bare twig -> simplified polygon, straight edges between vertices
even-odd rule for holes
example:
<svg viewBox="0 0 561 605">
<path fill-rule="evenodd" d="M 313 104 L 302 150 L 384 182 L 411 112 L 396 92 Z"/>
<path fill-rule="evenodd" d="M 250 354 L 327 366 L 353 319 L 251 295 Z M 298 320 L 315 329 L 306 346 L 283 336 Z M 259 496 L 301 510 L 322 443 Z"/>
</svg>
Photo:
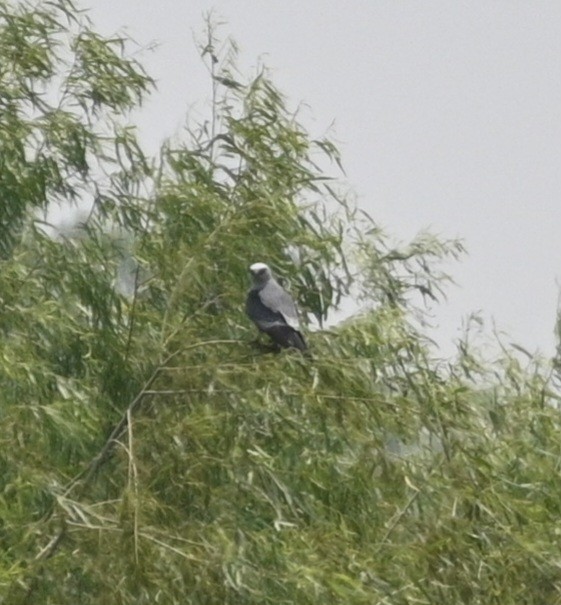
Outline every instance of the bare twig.
<svg viewBox="0 0 561 605">
<path fill-rule="evenodd" d="M 130 408 L 127 412 L 128 444 L 129 466 L 129 487 L 132 482 L 132 491 L 134 495 L 133 508 L 133 525 L 134 545 L 135 563 L 138 564 L 138 516 L 137 512 L 138 498 L 138 476 L 137 469 L 134 458 L 133 442 L 132 419 Z"/>
</svg>

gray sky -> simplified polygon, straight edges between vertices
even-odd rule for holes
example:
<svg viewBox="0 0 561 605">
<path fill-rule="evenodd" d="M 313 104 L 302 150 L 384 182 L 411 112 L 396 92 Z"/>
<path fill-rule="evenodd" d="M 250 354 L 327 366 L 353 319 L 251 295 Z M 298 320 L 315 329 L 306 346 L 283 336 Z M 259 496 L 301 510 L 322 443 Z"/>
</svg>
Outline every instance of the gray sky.
<svg viewBox="0 0 561 605">
<path fill-rule="evenodd" d="M 248 71 L 262 60 L 272 71 L 273 80 L 295 106 L 302 101 L 310 107 L 303 112 L 304 124 L 315 134 L 324 133 L 334 121 L 334 136 L 340 144 L 347 176 L 361 206 L 398 239 L 407 240 L 424 228 L 445 237 L 463 237 L 470 255 L 450 269 L 459 286 L 450 288 L 448 302 L 434 312 L 438 339 L 444 346 L 458 335 L 463 316 L 479 310 L 521 345 L 550 355 L 554 349 L 553 328 L 557 305 L 561 239 L 561 2 L 502 0 L 486 2 L 419 0 L 282 0 L 207 0 L 83 0 L 99 29 L 106 34 L 125 31 L 144 47 L 158 41 L 160 48 L 139 58 L 158 83 L 158 89 L 138 120 L 145 143 L 153 148 L 164 138 L 180 131 L 187 114 L 203 116 L 210 86 L 192 38 L 203 29 L 203 14 L 211 9 L 226 23 L 221 32 L 232 35 L 240 45 L 242 69 Z"/>
</svg>

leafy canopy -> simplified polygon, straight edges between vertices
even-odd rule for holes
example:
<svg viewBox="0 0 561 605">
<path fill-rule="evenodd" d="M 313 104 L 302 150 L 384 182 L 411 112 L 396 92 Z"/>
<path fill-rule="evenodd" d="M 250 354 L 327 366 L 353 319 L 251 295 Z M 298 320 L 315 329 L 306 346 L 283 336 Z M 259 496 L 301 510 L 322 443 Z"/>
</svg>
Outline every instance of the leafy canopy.
<svg viewBox="0 0 561 605">
<path fill-rule="evenodd" d="M 553 603 L 559 601 L 559 424 L 555 393 L 544 364 L 532 358 L 524 365 L 510 349 L 493 364 L 480 360 L 466 331 L 455 360 L 439 361 L 426 335 L 420 298 L 439 300 L 446 280 L 439 261 L 462 253 L 462 245 L 422 235 L 406 246 L 394 247 L 371 218 L 355 211 L 332 174 L 342 162 L 330 139 L 312 140 L 263 69 L 248 81 L 235 70 L 235 45 L 220 42 L 209 27 L 200 54 L 208 67 L 212 94 L 208 122 L 190 129 L 180 144 L 165 143 L 157 157 L 146 157 L 125 119 L 153 87 L 152 80 L 128 54 L 126 39 L 102 37 L 69 1 L 13 4 L 0 0 L 0 394 L 0 533 L 2 540 L 0 591 L 3 603 L 222 603 L 501 603 Z M 310 332 L 314 358 L 264 354 L 242 312 L 249 263 L 266 259 L 289 285 L 309 317 L 320 323 L 350 294 L 364 304 L 365 310 L 333 329 Z M 44 224 L 57 203 L 82 215 L 81 224 L 65 230 Z"/>
</svg>

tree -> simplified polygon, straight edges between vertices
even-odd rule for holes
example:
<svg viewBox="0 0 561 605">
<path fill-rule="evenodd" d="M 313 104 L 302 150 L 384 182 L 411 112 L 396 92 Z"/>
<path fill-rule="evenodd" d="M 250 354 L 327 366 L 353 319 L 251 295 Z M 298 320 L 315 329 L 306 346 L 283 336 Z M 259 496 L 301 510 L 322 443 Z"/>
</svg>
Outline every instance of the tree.
<svg viewBox="0 0 561 605">
<path fill-rule="evenodd" d="M 236 72 L 232 44 L 220 45 L 211 28 L 201 48 L 214 91 L 210 119 L 178 145 L 165 144 L 158 158 L 146 158 L 120 114 L 134 107 L 151 88 L 151 80 L 126 53 L 126 41 L 101 38 L 71 4 L 60 0 L 35 6 L 1 4 L 0 56 L 5 67 L 0 83 L 7 110 L 0 115 L 3 154 L 0 176 L 4 204 L 1 284 L 2 308 L 2 463 L 0 513 L 3 549 L 0 584 L 5 603 L 442 603 L 555 603 L 559 592 L 557 553 L 559 425 L 554 392 L 543 364 L 531 358 L 525 367 L 510 348 L 493 365 L 477 356 L 468 330 L 455 360 L 439 361 L 424 332 L 421 297 L 438 300 L 447 277 L 439 271 L 439 259 L 461 254 L 461 244 L 422 236 L 405 246 L 393 246 L 372 220 L 354 211 L 327 172 L 341 163 L 336 147 L 328 139 L 312 141 L 264 70 L 248 82 Z M 289 284 L 310 316 L 321 322 L 350 290 L 366 304 L 365 310 L 333 330 L 311 332 L 312 360 L 288 353 L 267 356 L 253 343 L 254 333 L 243 313 L 248 263 L 266 259 Z M 45 230 L 41 215 L 53 202 L 93 205 L 80 228 L 64 235 Z"/>
</svg>

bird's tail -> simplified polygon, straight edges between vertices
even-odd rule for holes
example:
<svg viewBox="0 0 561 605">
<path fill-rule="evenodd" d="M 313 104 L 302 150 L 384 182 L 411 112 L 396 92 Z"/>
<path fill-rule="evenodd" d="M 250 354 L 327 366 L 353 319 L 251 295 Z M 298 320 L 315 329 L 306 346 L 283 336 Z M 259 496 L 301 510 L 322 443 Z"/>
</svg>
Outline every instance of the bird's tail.
<svg viewBox="0 0 561 605">
<path fill-rule="evenodd" d="M 303 336 L 300 332 L 296 331 L 292 331 L 287 339 L 287 343 L 289 347 L 295 348 L 303 352 L 307 352 L 308 348 L 307 344 Z"/>
</svg>

